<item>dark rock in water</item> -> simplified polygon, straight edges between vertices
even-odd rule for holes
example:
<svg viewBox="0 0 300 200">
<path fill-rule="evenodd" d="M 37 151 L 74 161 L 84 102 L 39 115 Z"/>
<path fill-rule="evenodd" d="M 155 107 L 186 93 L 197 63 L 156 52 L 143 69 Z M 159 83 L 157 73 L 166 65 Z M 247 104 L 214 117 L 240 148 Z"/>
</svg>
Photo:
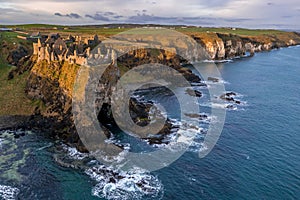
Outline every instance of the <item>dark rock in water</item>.
<svg viewBox="0 0 300 200">
<path fill-rule="evenodd" d="M 153 107 L 153 102 L 147 101 L 149 102 L 142 101 L 132 97 L 129 102 L 129 110 L 131 118 L 135 124 L 140 126 L 142 127 L 146 127 L 151 121 L 149 115 L 150 111 Z M 164 140 L 168 134 L 171 134 L 172 124 L 170 120 L 166 119 L 163 127 L 157 134 L 148 136 L 144 138 L 141 138 L 149 142 L 149 144 L 157 144 L 168 143 Z M 116 122 L 115 121 L 111 111 L 111 106 L 107 105 L 107 106 L 102 107 L 101 111 L 99 112 L 98 119 L 100 123 L 104 125 L 104 126 L 108 131 L 114 129 L 119 128 Z M 164 118 L 159 109 L 154 111 L 155 113 L 154 115 L 159 118 Z M 122 110 L 121 110 L 117 112 L 121 115 L 123 114 Z M 106 134 L 107 138 L 111 137 L 110 134 Z"/>
<path fill-rule="evenodd" d="M 197 97 L 202 97 L 202 93 L 199 91 L 188 88 L 186 91 L 186 93 L 190 95 L 190 96 Z"/>
<path fill-rule="evenodd" d="M 151 136 L 146 137 L 148 138 L 142 138 L 145 139 L 150 145 L 157 144 L 167 144 L 170 142 L 165 140 L 166 136 L 172 133 L 171 129 L 172 129 L 173 127 L 172 123 L 168 120 L 167 120 L 163 127 L 158 134 Z"/>
<path fill-rule="evenodd" d="M 190 85 L 194 86 L 205 87 L 207 87 L 207 84 L 206 84 L 202 82 L 198 83 L 193 83 Z"/>
<path fill-rule="evenodd" d="M 226 101 L 235 103 L 236 104 L 241 104 L 241 101 L 237 100 L 236 100 L 232 97 L 236 96 L 236 93 L 232 92 L 228 92 L 220 96 L 221 99 Z"/>
<path fill-rule="evenodd" d="M 198 118 L 200 120 L 204 120 L 208 118 L 208 116 L 204 114 L 198 114 L 192 113 L 194 114 L 184 114 L 187 116 L 191 118 Z"/>
<path fill-rule="evenodd" d="M 224 94 L 220 96 L 221 99 L 226 101 L 233 102 L 235 101 L 233 97 L 226 95 L 228 94 Z"/>
<path fill-rule="evenodd" d="M 227 91 L 226 96 L 236 96 L 236 93 L 232 92 L 228 92 Z"/>
<path fill-rule="evenodd" d="M 219 82 L 219 79 L 214 77 L 208 77 L 207 81 L 208 80 L 209 81 L 216 82 L 214 83 Z"/>
<path fill-rule="evenodd" d="M 232 92 L 228 92 L 220 96 L 221 99 L 229 101 L 234 101 L 234 98 L 232 97 L 236 96 L 236 93 Z"/>
<path fill-rule="evenodd" d="M 229 109 L 233 109 L 235 107 L 233 105 L 229 105 L 225 108 Z"/>
<path fill-rule="evenodd" d="M 201 82 L 201 78 L 200 80 L 199 76 L 195 75 L 192 71 L 191 69 L 184 67 L 180 67 L 182 68 L 176 69 L 190 82 L 199 83 Z"/>
<path fill-rule="evenodd" d="M 25 136 L 25 132 L 23 131 L 21 132 L 14 132 L 14 138 L 18 139 L 19 138 Z"/>
</svg>

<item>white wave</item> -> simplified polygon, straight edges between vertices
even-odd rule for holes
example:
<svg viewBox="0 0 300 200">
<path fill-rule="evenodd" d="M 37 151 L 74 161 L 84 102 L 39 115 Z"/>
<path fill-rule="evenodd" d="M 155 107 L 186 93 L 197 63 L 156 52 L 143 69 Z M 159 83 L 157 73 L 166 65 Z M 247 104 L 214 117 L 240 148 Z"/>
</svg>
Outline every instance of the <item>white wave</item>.
<svg viewBox="0 0 300 200">
<path fill-rule="evenodd" d="M 207 85 L 208 88 L 212 86 L 213 85 L 219 85 L 223 84 L 226 85 L 230 85 L 230 82 L 226 81 L 222 79 L 219 79 L 218 82 L 208 81 L 202 81 L 203 83 Z"/>
<path fill-rule="evenodd" d="M 204 129 L 201 127 L 197 125 L 193 124 L 189 124 L 183 121 L 184 122 L 178 121 L 174 121 L 173 125 L 174 124 L 181 127 L 172 134 L 168 135 L 166 139 L 164 139 L 168 141 L 168 144 L 159 144 L 151 145 L 157 148 L 167 148 L 168 150 L 175 151 L 175 152 L 185 150 L 189 148 L 189 146 L 193 145 L 194 141 L 200 134 L 201 136 Z"/>
<path fill-rule="evenodd" d="M 228 103 L 212 103 L 209 105 L 213 108 L 226 108 L 232 104 Z"/>
<path fill-rule="evenodd" d="M 72 147 L 70 147 L 66 145 L 63 144 L 62 146 L 63 148 L 67 153 L 70 158 L 77 160 L 81 160 L 88 157 L 89 155 L 90 154 L 84 153 L 79 152 L 76 148 Z"/>
<path fill-rule="evenodd" d="M 92 190 L 92 195 L 102 198 L 113 200 L 142 199 L 153 198 L 158 199 L 163 196 L 163 186 L 161 182 L 156 177 L 145 171 L 137 168 L 131 172 L 116 171 L 103 165 L 99 165 L 88 169 L 84 172 L 88 175 L 97 182 L 97 183 Z"/>
<path fill-rule="evenodd" d="M 239 111 L 244 110 L 244 109 L 240 107 L 246 106 L 248 105 L 246 101 L 239 101 L 242 103 L 238 104 L 233 103 L 235 102 L 229 103 L 204 103 L 200 104 L 200 106 L 207 107 L 215 108 L 219 108 L 228 110 Z M 238 100 L 237 98 L 236 100 Z M 210 122 L 209 120 L 208 122 Z"/>
<path fill-rule="evenodd" d="M 17 195 L 19 194 L 20 190 L 17 188 L 12 187 L 3 185 L 0 185 L 0 195 L 1 199 L 8 200 L 13 200 L 17 199 Z"/>
<path fill-rule="evenodd" d="M 231 59 L 226 59 L 222 60 L 207 60 L 201 61 L 204 63 L 224 63 L 233 62 L 233 60 Z"/>
<path fill-rule="evenodd" d="M 142 169 L 138 168 L 131 170 L 133 171 L 127 172 L 123 171 L 114 169 L 114 168 L 99 164 L 99 161 L 95 160 L 90 160 L 88 164 L 81 163 L 85 166 L 80 167 L 81 169 L 85 169 L 85 172 L 92 180 L 96 181 L 96 185 L 92 189 L 92 195 L 102 198 L 112 200 L 143 199 L 158 199 L 162 198 L 163 194 L 163 187 L 162 183 L 158 179 L 158 178 L 152 175 L 148 172 Z M 86 153 L 80 153 L 76 148 L 68 147 L 67 145 L 61 144 L 62 148 L 69 158 L 73 160 L 81 160 L 87 157 L 91 157 L 93 153 L 90 154 Z M 127 152 L 125 151 L 121 152 L 120 154 Z"/>
<path fill-rule="evenodd" d="M 96 157 L 100 158 L 104 161 L 109 163 L 113 162 L 117 163 L 121 163 L 126 157 L 128 155 L 129 149 L 124 149 L 124 150 L 117 154 L 118 155 L 111 156 L 107 156 L 106 152 L 100 150 L 95 152 L 93 152 L 90 154 Z"/>
</svg>

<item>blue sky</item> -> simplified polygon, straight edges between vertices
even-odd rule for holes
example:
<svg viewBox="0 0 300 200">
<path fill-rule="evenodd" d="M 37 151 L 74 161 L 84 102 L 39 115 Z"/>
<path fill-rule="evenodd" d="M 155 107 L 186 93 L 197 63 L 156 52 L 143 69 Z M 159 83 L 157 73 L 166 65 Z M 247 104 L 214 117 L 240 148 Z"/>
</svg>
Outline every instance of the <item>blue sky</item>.
<svg viewBox="0 0 300 200">
<path fill-rule="evenodd" d="M 206 26 L 227 26 L 257 28 L 300 29 L 300 4 L 299 0 L 275 0 L 271 1 L 261 0 L 212 0 L 208 1 L 200 0 L 181 0 L 177 1 L 171 0 L 87 0 L 47 0 L 43 1 L 35 0 L 26 1 L 22 0 L 0 0 L 0 24 L 40 23 L 57 24 L 96 24 L 119 23 L 148 23 L 171 24 L 182 24 Z"/>
</svg>

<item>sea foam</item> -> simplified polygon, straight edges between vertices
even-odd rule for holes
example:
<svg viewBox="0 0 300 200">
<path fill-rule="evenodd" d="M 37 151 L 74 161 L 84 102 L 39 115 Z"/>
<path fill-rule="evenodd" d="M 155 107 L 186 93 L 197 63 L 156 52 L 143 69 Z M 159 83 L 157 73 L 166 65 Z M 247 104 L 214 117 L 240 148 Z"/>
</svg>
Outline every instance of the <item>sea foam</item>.
<svg viewBox="0 0 300 200">
<path fill-rule="evenodd" d="M 103 165 L 98 165 L 100 166 L 95 166 L 86 170 L 86 174 L 96 181 L 96 184 L 92 190 L 92 195 L 102 198 L 114 200 L 141 199 L 158 199 L 162 198 L 163 194 L 163 186 L 158 178 L 143 170 L 138 168 L 130 172 L 118 171 L 114 170 Z"/>
<path fill-rule="evenodd" d="M 91 154 L 85 153 L 81 153 L 75 148 L 69 147 L 62 144 L 62 149 L 67 155 L 68 159 L 64 161 L 72 163 L 75 161 L 77 165 L 83 165 L 75 168 L 84 169 L 85 173 L 93 180 L 95 181 L 95 184 L 91 190 L 92 195 L 98 197 L 112 200 L 116 200 L 120 199 L 124 200 L 131 199 L 158 199 L 162 198 L 163 194 L 163 186 L 157 177 L 142 169 L 136 168 L 130 171 L 123 171 L 112 167 L 106 166 L 102 164 L 98 161 L 93 159 L 87 163 L 83 162 L 79 164 L 78 161 L 82 161 L 84 158 L 88 158 L 92 157 Z M 64 165 L 67 166 L 74 166 L 72 165 Z"/>
<path fill-rule="evenodd" d="M 0 185 L 0 198 L 6 200 L 13 200 L 17 199 L 17 196 L 19 193 L 20 192 L 18 188 L 10 187 L 11 186 Z"/>
</svg>

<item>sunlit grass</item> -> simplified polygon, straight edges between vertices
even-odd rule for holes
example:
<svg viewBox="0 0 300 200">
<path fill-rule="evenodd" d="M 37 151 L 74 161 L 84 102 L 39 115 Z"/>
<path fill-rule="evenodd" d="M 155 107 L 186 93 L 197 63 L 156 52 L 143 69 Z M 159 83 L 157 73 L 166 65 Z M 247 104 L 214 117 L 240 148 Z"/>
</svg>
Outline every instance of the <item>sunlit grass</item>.
<svg viewBox="0 0 300 200">
<path fill-rule="evenodd" d="M 25 44 L 27 41 L 21 41 L 15 37 L 18 34 L 11 32 L 5 32 L 0 34 L 1 55 L 0 56 L 0 115 L 29 115 L 33 113 L 35 106 L 31 100 L 27 98 L 24 91 L 25 89 L 27 77 L 29 76 L 29 71 L 19 76 L 16 76 L 13 80 L 8 80 L 8 74 L 14 67 L 7 64 L 6 59 L 8 55 L 6 48 L 11 49 L 14 45 L 18 45 L 21 42 Z M 2 45 L 4 40 L 7 46 L 4 50 Z"/>
</svg>

